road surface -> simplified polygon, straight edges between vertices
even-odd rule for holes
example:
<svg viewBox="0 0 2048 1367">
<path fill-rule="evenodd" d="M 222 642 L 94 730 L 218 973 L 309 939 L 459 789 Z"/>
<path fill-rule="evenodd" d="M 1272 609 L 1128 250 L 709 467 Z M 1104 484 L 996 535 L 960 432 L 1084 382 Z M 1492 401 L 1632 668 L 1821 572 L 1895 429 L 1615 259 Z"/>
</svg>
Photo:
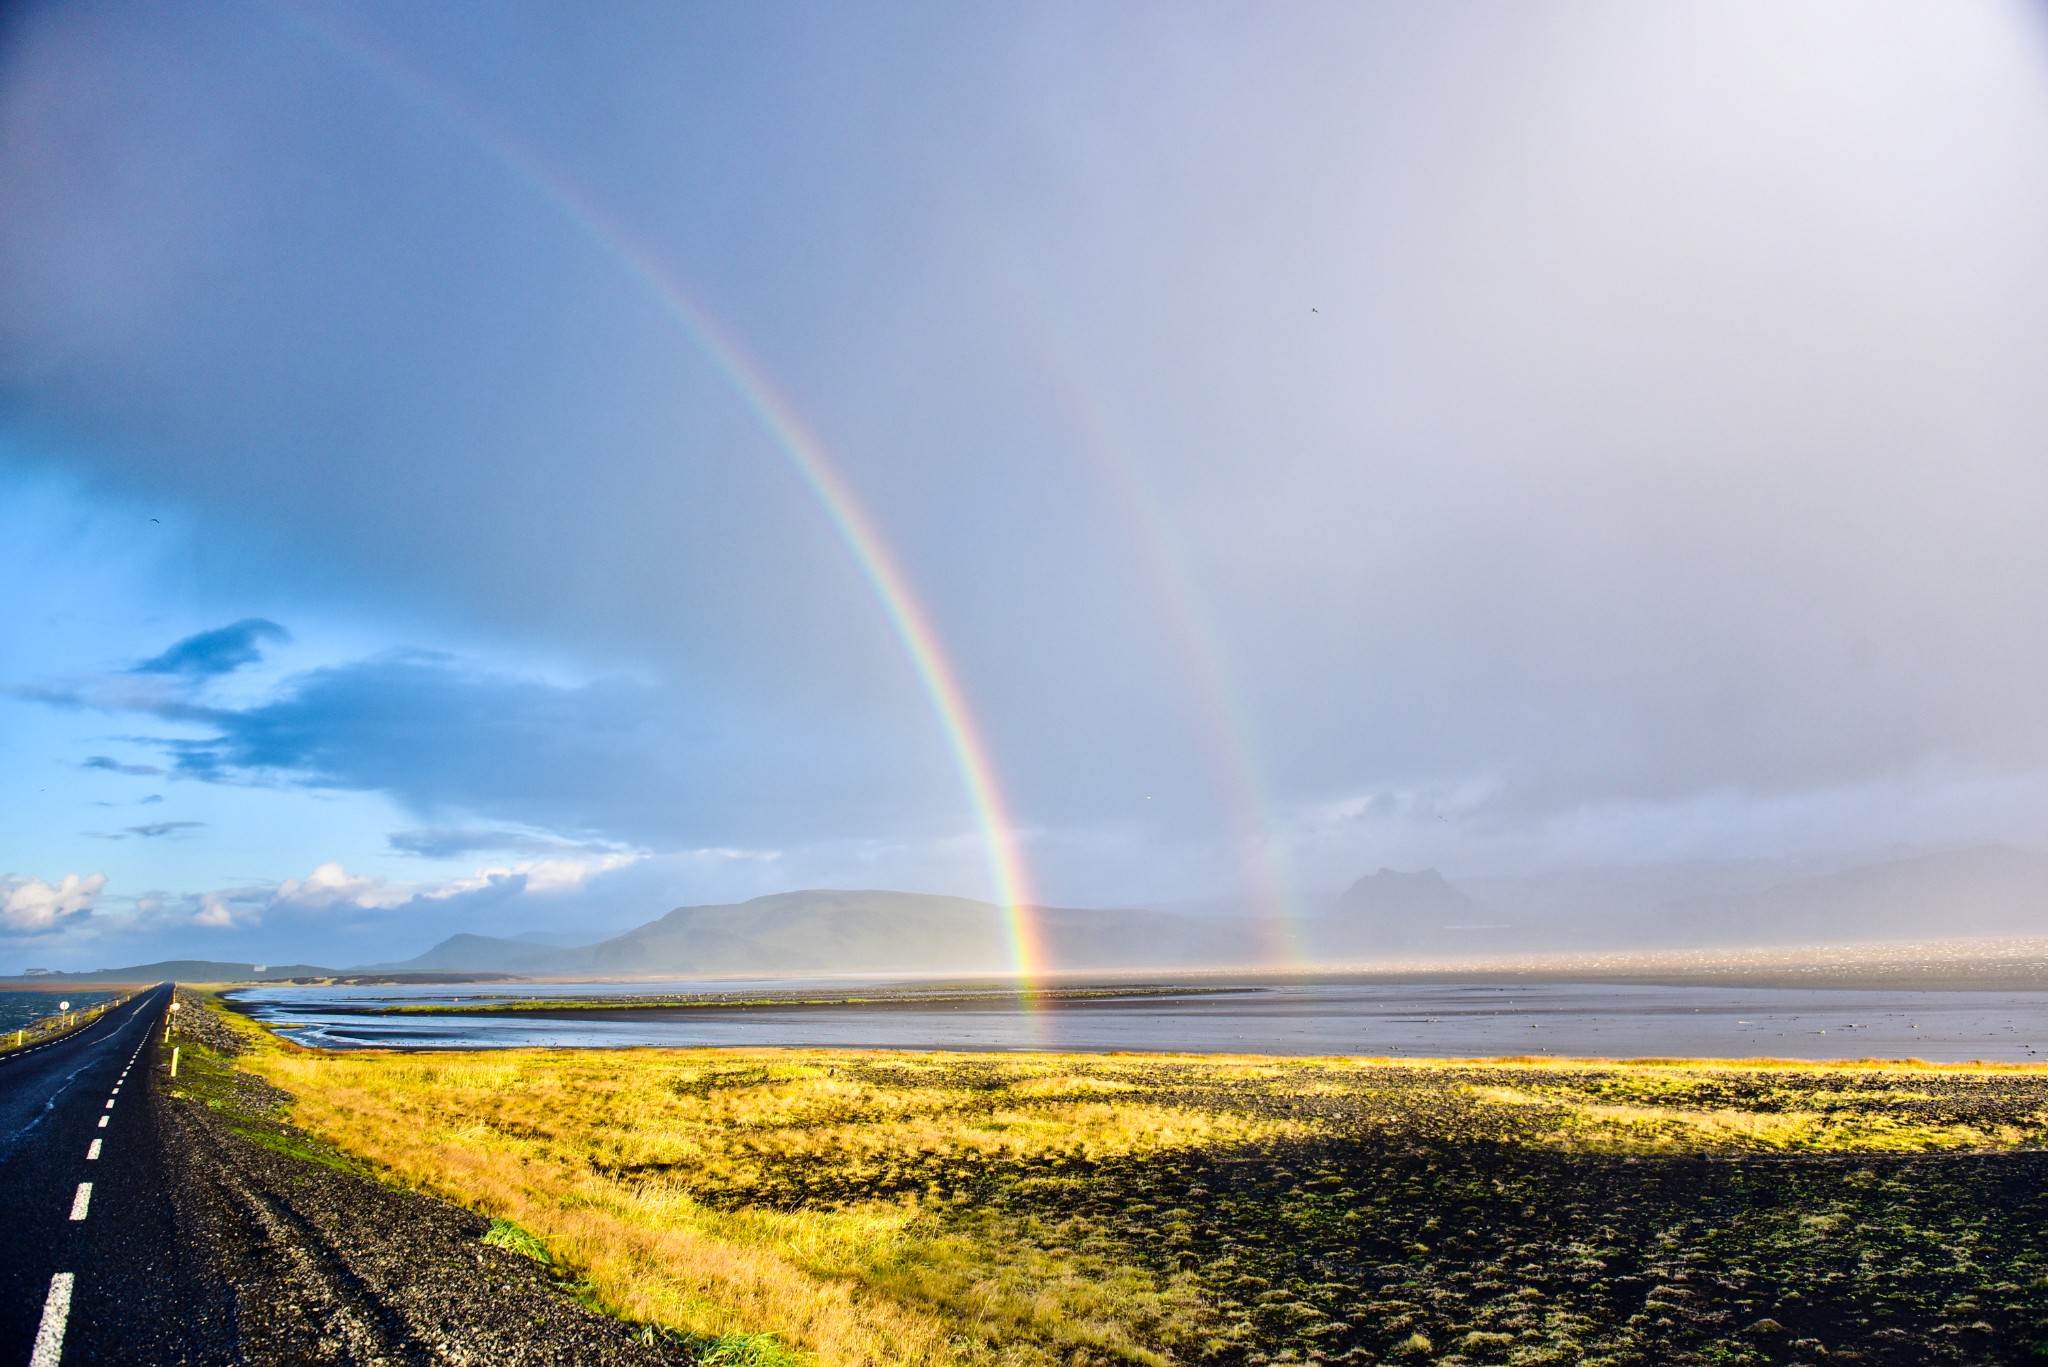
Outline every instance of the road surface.
<svg viewBox="0 0 2048 1367">
<path fill-rule="evenodd" d="M 172 989 L 165 984 L 141 994 L 74 1033 L 0 1058 L 0 1367 L 10 1364 L 173 1363 L 201 1360 L 190 1339 L 223 1323 L 222 1290 L 197 1272 L 177 1236 L 159 1124 L 167 1052 L 159 1046 Z"/>
</svg>

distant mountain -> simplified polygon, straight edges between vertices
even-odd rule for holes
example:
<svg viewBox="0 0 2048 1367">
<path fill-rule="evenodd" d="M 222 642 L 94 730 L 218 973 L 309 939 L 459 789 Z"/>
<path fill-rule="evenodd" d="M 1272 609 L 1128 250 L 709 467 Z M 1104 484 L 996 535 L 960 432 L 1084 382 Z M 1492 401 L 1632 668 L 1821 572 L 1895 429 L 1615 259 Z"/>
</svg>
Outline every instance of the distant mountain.
<svg viewBox="0 0 2048 1367">
<path fill-rule="evenodd" d="M 1485 937 L 1501 926 L 1479 903 L 1446 880 L 1436 868 L 1405 872 L 1385 868 L 1361 878 L 1337 898 L 1327 913 L 1305 929 L 1310 949 L 1318 959 L 1339 961 L 1463 952 L 1483 953 L 1494 947 Z"/>
<path fill-rule="evenodd" d="M 1999 844 L 1884 859 L 1787 877 L 1787 866 L 1763 861 L 1579 871 L 1452 884 L 1432 870 L 1405 874 L 1384 869 L 1355 883 L 1309 931 L 1319 958 L 1338 961 L 1534 952 L 1843 944 L 1914 940 L 2048 937 L 2048 855 Z"/>
<path fill-rule="evenodd" d="M 2048 935 L 2048 855 L 2003 845 L 1987 845 L 1891 860 L 1788 881 L 1750 894 L 1677 899 L 1658 908 L 1657 921 L 1667 927 L 1667 943 L 1687 945 L 1821 943 L 1943 938 L 2030 937 Z"/>
<path fill-rule="evenodd" d="M 1560 933 L 1589 933 L 1602 938 L 1622 923 L 1639 923 L 1645 914 L 1679 901 L 1749 896 L 1791 881 L 1883 862 L 1925 851 L 1902 851 L 1876 855 L 1765 859 L 1662 861 L 1650 864 L 1581 868 L 1543 872 L 1456 879 L 1456 886 L 1489 912 L 1489 919 L 1511 924 L 1519 932 L 1552 937 Z"/>
<path fill-rule="evenodd" d="M 806 971 L 985 971 L 1002 969 L 1012 961 L 999 908 L 966 898 L 878 891 L 814 890 L 765 896 L 741 904 L 681 907 L 656 920 L 589 948 L 590 966 L 600 973 L 692 972 L 732 973 Z"/>
<path fill-rule="evenodd" d="M 508 937 L 516 941 L 560 947 L 579 947 L 594 943 L 596 938 L 587 933 L 570 933 L 531 930 Z"/>
<path fill-rule="evenodd" d="M 414 959 L 396 963 L 377 964 L 353 972 L 400 973 L 441 971 L 499 973 L 546 976 L 577 971 L 576 949 L 535 943 L 530 941 L 463 933 L 448 937 Z"/>
<path fill-rule="evenodd" d="M 301 977 L 327 977 L 335 975 L 338 970 L 306 964 L 265 965 L 259 970 L 255 964 L 213 961 L 175 960 L 134 966 L 73 973 L 57 972 L 0 980 L 8 988 L 48 988 L 74 983 L 153 983 L 169 980 L 188 982 L 220 982 L 275 981 Z"/>
<path fill-rule="evenodd" d="M 451 970 L 551 975 L 626 976 L 811 972 L 934 973 L 1007 971 L 1014 963 L 1010 929 L 1004 910 L 987 902 L 957 897 L 875 890 L 808 890 L 765 896 L 742 903 L 685 907 L 594 945 L 570 948 L 473 935 L 451 936 L 414 960 L 376 966 L 381 971 Z M 1244 922 L 1131 909 L 1105 910 L 1040 908 L 1032 915 L 1047 959 L 1055 967 L 1168 967 L 1244 963 L 1257 958 L 1257 937 Z"/>
</svg>

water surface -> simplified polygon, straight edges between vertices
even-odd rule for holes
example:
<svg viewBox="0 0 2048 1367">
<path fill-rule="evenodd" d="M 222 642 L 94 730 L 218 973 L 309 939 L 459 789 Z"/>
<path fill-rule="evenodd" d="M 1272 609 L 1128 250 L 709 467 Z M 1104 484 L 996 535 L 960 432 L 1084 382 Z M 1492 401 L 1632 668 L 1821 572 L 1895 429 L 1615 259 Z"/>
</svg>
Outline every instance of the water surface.
<svg viewBox="0 0 2048 1367">
<path fill-rule="evenodd" d="M 742 998 L 795 989 L 826 996 L 865 984 L 765 979 L 618 984 L 493 984 L 486 986 L 263 986 L 232 994 L 302 1044 L 323 1048 L 482 1049 L 519 1047 L 790 1046 L 910 1049 L 1128 1051 L 1437 1057 L 1524 1055 L 1635 1057 L 1921 1058 L 1931 1061 L 2042 1061 L 2048 1048 L 2048 992 L 1892 991 L 1552 982 L 1516 983 L 1246 982 L 1043 1003 L 1029 1010 L 1008 996 L 939 1002 L 740 1005 L 480 1016 L 377 1016 L 364 1012 L 392 1004 L 505 1002 L 522 998 L 605 997 L 623 993 L 725 993 Z"/>
<path fill-rule="evenodd" d="M 120 994 L 109 991 L 80 991 L 73 989 L 51 989 L 53 990 L 0 991 L 0 1032 L 11 1032 L 33 1022 L 57 1014 L 59 1000 L 69 1000 L 74 1011 L 82 1011 L 100 1002 L 110 1000 Z"/>
</svg>

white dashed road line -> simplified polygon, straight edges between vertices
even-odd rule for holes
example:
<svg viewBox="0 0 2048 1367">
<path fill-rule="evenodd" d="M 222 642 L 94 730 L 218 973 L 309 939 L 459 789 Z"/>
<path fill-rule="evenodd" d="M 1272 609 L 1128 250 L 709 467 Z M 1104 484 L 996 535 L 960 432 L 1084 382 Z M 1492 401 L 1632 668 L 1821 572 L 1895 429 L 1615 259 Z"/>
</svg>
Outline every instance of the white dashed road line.
<svg viewBox="0 0 2048 1367">
<path fill-rule="evenodd" d="M 92 1141 L 86 1156 L 88 1161 L 98 1160 L 101 1154 L 103 1139 L 96 1137 Z"/>
<path fill-rule="evenodd" d="M 68 1322 L 74 1279 L 74 1273 L 60 1272 L 53 1275 L 28 1367 L 58 1367 L 62 1356 L 63 1342 Z"/>
<path fill-rule="evenodd" d="M 111 1097 L 106 1103 L 105 1109 L 109 1110 L 113 1109 L 115 1103 L 113 1099 Z"/>
<path fill-rule="evenodd" d="M 103 1128 L 107 1127 L 110 1116 L 102 1115 L 99 1120 L 98 1127 Z"/>
<path fill-rule="evenodd" d="M 81 1182 L 77 1188 L 70 1214 L 71 1221 L 82 1221 L 87 1218 L 92 1192 L 92 1182 Z"/>
</svg>

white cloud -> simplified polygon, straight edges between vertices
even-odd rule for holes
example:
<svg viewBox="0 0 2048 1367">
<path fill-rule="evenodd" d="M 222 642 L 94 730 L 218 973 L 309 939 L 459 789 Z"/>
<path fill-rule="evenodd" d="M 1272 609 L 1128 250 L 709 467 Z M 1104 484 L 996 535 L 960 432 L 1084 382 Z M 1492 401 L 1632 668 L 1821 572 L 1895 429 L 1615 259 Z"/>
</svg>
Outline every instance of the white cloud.
<svg viewBox="0 0 2048 1367">
<path fill-rule="evenodd" d="M 76 918 L 89 915 L 107 880 L 103 872 L 82 876 L 69 873 L 56 885 L 38 878 L 12 875 L 0 876 L 0 929 L 19 934 L 35 934 L 49 932 Z"/>
<path fill-rule="evenodd" d="M 408 882 L 349 872 L 339 861 L 321 864 L 305 877 L 287 879 L 271 888 L 256 887 L 224 890 L 202 894 L 191 923 L 208 928 L 227 929 L 258 924 L 273 912 L 308 914 L 392 911 L 422 902 L 444 902 L 466 895 L 498 890 L 508 895 L 521 893 L 554 894 L 574 890 L 594 876 L 631 865 L 648 857 L 640 851 L 616 851 L 588 857 L 539 859 L 478 868 L 464 877 L 434 881 Z"/>
<path fill-rule="evenodd" d="M 553 858 L 480 869 L 468 879 L 456 880 L 444 885 L 445 890 L 431 892 L 423 895 L 445 897 L 484 886 L 494 880 L 522 877 L 526 891 L 541 893 L 561 892 L 580 887 L 591 877 L 636 863 L 647 856 L 636 852 L 615 852 L 587 858 Z"/>
<path fill-rule="evenodd" d="M 201 896 L 199 909 L 192 918 L 195 925 L 211 928 L 226 929 L 242 924 L 254 923 L 260 917 L 254 908 L 245 908 L 245 904 L 226 894 L 211 892 Z"/>
<path fill-rule="evenodd" d="M 319 865 L 305 879 L 286 879 L 277 886 L 270 900 L 272 906 L 316 911 L 344 907 L 372 910 L 388 909 L 410 900 L 417 885 L 398 883 L 366 875 L 349 875 L 339 861 Z"/>
</svg>

